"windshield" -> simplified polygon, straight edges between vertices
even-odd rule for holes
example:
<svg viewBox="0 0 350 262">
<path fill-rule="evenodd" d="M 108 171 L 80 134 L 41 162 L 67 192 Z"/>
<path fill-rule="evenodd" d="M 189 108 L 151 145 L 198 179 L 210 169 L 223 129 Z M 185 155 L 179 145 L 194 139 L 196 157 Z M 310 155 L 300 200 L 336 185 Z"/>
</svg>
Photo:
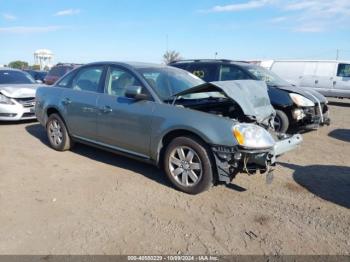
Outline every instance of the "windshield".
<svg viewBox="0 0 350 262">
<path fill-rule="evenodd" d="M 163 66 L 165 67 L 141 68 L 137 69 L 139 72 L 149 84 L 157 94 L 161 100 L 166 101 L 171 100 L 175 94 L 199 85 L 205 83 L 204 81 L 188 72 L 180 69 L 169 67 Z"/>
<path fill-rule="evenodd" d="M 272 86 L 290 86 L 290 83 L 289 83 L 281 78 L 277 75 L 271 71 L 259 66 L 255 66 L 251 65 L 250 66 L 246 66 L 246 69 L 255 76 L 258 80 L 265 81 L 267 85 Z"/>
<path fill-rule="evenodd" d="M 11 70 L 0 70 L 0 84 L 31 84 L 35 83 L 35 81 L 30 74 L 26 73 L 26 72 Z"/>
</svg>

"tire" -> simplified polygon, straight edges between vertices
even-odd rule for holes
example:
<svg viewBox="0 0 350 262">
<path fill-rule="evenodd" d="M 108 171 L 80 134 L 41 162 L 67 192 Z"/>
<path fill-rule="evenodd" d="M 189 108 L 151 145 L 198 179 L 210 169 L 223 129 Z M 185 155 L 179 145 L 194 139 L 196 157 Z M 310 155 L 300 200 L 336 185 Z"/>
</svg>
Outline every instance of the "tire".
<svg viewBox="0 0 350 262">
<path fill-rule="evenodd" d="M 207 190 L 214 184 L 213 163 L 208 146 L 198 139 L 193 137 L 177 137 L 170 142 L 165 151 L 164 162 L 164 170 L 169 179 L 176 188 L 188 194 L 198 194 Z"/>
<path fill-rule="evenodd" d="M 282 111 L 280 110 L 276 110 L 276 115 L 274 124 L 275 130 L 276 132 L 281 133 L 285 133 L 288 131 L 289 127 L 289 119 L 287 115 Z"/>
<path fill-rule="evenodd" d="M 70 149 L 72 144 L 68 131 L 65 124 L 61 118 L 58 114 L 51 114 L 48 119 L 46 127 L 47 135 L 50 145 L 52 148 L 58 151 L 66 151 Z"/>
</svg>

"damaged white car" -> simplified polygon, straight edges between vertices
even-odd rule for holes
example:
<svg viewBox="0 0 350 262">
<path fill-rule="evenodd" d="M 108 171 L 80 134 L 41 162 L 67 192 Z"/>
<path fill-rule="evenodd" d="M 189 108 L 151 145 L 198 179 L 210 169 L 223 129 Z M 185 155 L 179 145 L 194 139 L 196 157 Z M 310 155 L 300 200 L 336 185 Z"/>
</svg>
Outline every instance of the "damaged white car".
<svg viewBox="0 0 350 262">
<path fill-rule="evenodd" d="M 32 119 L 36 119 L 34 110 L 35 104 L 35 96 L 36 90 L 40 85 L 27 73 L 20 70 L 5 68 L 0 68 L 0 121 L 14 121 Z"/>
</svg>

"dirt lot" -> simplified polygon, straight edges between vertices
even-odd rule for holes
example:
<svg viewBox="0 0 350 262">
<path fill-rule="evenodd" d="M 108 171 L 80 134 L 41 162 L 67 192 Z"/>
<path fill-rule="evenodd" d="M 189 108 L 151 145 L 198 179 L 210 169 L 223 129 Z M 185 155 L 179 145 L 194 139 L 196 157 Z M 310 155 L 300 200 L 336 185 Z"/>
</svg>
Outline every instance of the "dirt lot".
<svg viewBox="0 0 350 262">
<path fill-rule="evenodd" d="M 305 142 L 299 149 L 282 157 L 272 185 L 267 186 L 263 177 L 240 175 L 232 185 L 215 187 L 208 192 L 197 196 L 186 195 L 173 189 L 160 171 L 153 167 L 82 145 L 76 146 L 72 152 L 58 153 L 48 147 L 43 128 L 36 122 L 0 125 L 0 254 L 183 254 L 350 254 L 350 100 L 332 100 L 332 125 L 304 135 Z"/>
</svg>

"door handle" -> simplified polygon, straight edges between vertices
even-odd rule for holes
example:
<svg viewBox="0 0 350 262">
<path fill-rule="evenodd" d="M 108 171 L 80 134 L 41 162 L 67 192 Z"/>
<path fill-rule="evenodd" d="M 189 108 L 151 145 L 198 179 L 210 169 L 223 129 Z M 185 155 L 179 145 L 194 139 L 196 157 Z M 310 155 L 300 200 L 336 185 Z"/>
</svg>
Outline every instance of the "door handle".
<svg viewBox="0 0 350 262">
<path fill-rule="evenodd" d="M 319 80 L 315 80 L 315 84 L 318 84 L 319 82 Z"/>
<path fill-rule="evenodd" d="M 337 81 L 333 81 L 333 85 L 336 85 L 337 83 Z"/>
<path fill-rule="evenodd" d="M 62 100 L 62 104 L 64 105 L 68 105 L 72 103 L 72 102 L 69 98 L 65 98 Z"/>
<path fill-rule="evenodd" d="M 104 113 L 111 113 L 113 111 L 111 107 L 109 106 L 103 106 L 105 107 L 101 108 L 101 112 Z"/>
</svg>

